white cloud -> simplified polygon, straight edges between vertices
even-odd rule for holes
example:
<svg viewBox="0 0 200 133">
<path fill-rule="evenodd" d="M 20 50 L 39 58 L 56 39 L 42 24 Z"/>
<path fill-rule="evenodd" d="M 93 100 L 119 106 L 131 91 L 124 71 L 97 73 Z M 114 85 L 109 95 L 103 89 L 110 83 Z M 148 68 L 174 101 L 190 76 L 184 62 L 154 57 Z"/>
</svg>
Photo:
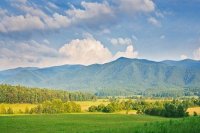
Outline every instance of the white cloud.
<svg viewBox="0 0 200 133">
<path fill-rule="evenodd" d="M 57 13 L 54 13 L 52 17 L 46 17 L 44 20 L 44 21 L 48 28 L 52 29 L 65 27 L 69 26 L 71 22 L 69 18 L 66 16 L 61 15 Z"/>
<path fill-rule="evenodd" d="M 17 5 L 13 5 L 22 11 L 26 14 L 30 14 L 34 16 L 39 16 L 37 17 L 44 18 L 49 16 L 40 9 L 36 7 L 32 7 L 25 4 L 19 4 L 21 5 L 15 4 Z"/>
<path fill-rule="evenodd" d="M 112 57 L 112 55 L 110 51 L 106 48 L 104 46 L 101 42 L 97 41 L 94 39 L 85 39 L 81 40 L 77 39 L 75 40 L 73 40 L 59 49 L 59 53 L 61 53 L 66 59 L 65 63 L 68 64 L 68 63 L 73 64 L 85 64 L 85 65 L 97 63 L 104 63 L 109 61 Z"/>
<path fill-rule="evenodd" d="M 148 22 L 153 25 L 156 26 L 161 26 L 161 24 L 156 18 L 152 17 L 150 17 L 149 19 L 148 17 Z"/>
<path fill-rule="evenodd" d="M 82 3 L 81 1 L 81 5 L 84 9 L 73 8 L 66 11 L 66 14 L 70 16 L 71 19 L 75 21 L 78 19 L 86 19 L 95 18 L 93 17 L 97 18 L 101 17 L 102 18 L 106 16 L 104 15 L 112 15 L 112 10 L 107 2 L 100 3 L 96 3 L 88 2 L 83 1 Z"/>
<path fill-rule="evenodd" d="M 56 13 L 52 14 L 52 16 L 47 15 L 45 12 L 40 9 L 36 7 L 32 7 L 25 5 L 17 5 L 18 8 L 24 11 L 26 12 L 24 13 L 28 13 L 34 16 L 37 16 L 42 20 L 46 27 L 44 28 L 49 29 L 54 29 L 64 27 L 66 27 L 70 25 L 71 21 L 67 16 L 63 15 L 60 14 L 55 12 Z"/>
<path fill-rule="evenodd" d="M 20 67 L 18 66 L 25 67 L 31 66 L 43 67 L 59 65 L 68 64 L 79 64 L 88 65 L 96 63 L 100 64 L 112 61 L 120 57 L 135 58 L 138 56 L 138 52 L 134 50 L 133 46 L 132 45 L 128 45 L 125 51 L 119 51 L 115 54 L 112 54 L 110 50 L 106 47 L 99 41 L 98 41 L 93 38 L 89 38 L 85 39 L 81 39 L 83 40 L 77 39 L 73 40 L 68 43 L 63 45 L 62 47 L 58 49 L 52 48 L 48 45 L 39 43 L 33 40 L 31 41 L 20 42 L 10 41 L 0 41 L 0 48 L 1 46 L 0 53 L 0 64 L 1 64 L 0 68 L 3 69 L 12 67 Z M 48 40 L 44 40 L 45 43 Z"/>
<path fill-rule="evenodd" d="M 118 52 L 114 55 L 113 60 L 114 60 L 120 57 L 133 58 L 137 58 L 138 56 L 138 52 L 134 50 L 133 46 L 131 45 L 127 46 L 127 47 L 125 52 Z"/>
<path fill-rule="evenodd" d="M 133 43 L 131 39 L 129 38 L 123 38 L 119 37 L 121 38 L 113 38 L 109 41 L 114 45 L 132 45 Z"/>
<path fill-rule="evenodd" d="M 23 15 L 15 16 L 7 16 L 3 17 L 0 21 L 0 32 L 18 31 L 28 30 L 37 29 L 44 29 L 44 25 L 42 21 L 41 21 L 39 17 L 35 16 L 32 16 L 28 14 L 24 16 Z"/>
<path fill-rule="evenodd" d="M 188 56 L 183 54 L 180 56 L 181 60 L 188 59 Z"/>
<path fill-rule="evenodd" d="M 193 54 L 194 56 L 195 61 L 196 60 L 200 60 L 200 48 L 199 48 L 195 50 Z"/>
<path fill-rule="evenodd" d="M 53 65 L 53 63 L 55 62 L 51 61 L 58 57 L 58 51 L 44 44 L 41 44 L 33 40 L 31 41 L 20 42 L 10 41 L 0 41 L 0 48 L 1 46 L 0 53 L 0 61 L 1 67 L 0 65 L 1 70 L 3 68 L 17 67 L 22 66 L 20 67 L 37 66 L 46 66 L 45 61 L 50 61 L 50 64 L 47 65 Z"/>
<path fill-rule="evenodd" d="M 100 64 L 115 60 L 118 58 L 123 57 L 131 58 L 135 58 L 138 56 L 138 52 L 134 50 L 133 46 L 132 45 L 128 45 L 125 52 L 121 51 L 120 51 L 113 55 L 108 48 L 104 47 L 104 45 L 100 42 L 94 39 L 85 39 L 81 40 L 78 39 L 74 40 L 73 40 L 59 49 L 59 52 L 62 56 L 62 63 L 67 64 L 82 64 L 87 65 L 96 63 L 100 63 Z"/>
<path fill-rule="evenodd" d="M 28 30 L 43 29 L 56 29 L 69 26 L 71 22 L 69 18 L 66 16 L 56 13 L 55 13 L 51 16 L 50 16 L 45 13 L 40 9 L 36 7 L 31 7 L 25 4 L 22 4 L 18 5 L 13 5 L 23 11 L 26 14 L 24 15 L 20 15 L 16 16 L 10 15 L 4 15 L 0 21 L 0 32 L 4 32 L 23 31 Z"/>
<path fill-rule="evenodd" d="M 19 15 L 13 15 L 13 13 L 8 13 L 0 9 L 0 15 L 4 13 L 4 17 L 0 20 L 0 32 L 4 32 L 21 31 L 37 29 L 57 29 L 70 26 L 74 24 L 86 24 L 89 26 L 100 27 L 100 29 L 105 29 L 101 33 L 111 33 L 104 26 L 112 23 L 116 23 L 118 17 L 120 18 L 121 14 L 130 14 L 138 12 L 147 12 L 145 13 L 151 12 L 155 10 L 155 3 L 151 0 L 117 0 L 116 4 L 113 5 L 109 4 L 109 1 L 97 2 L 88 2 L 82 1 L 80 8 L 72 6 L 71 4 L 71 8 L 67 10 L 63 13 L 59 13 L 54 10 L 58 10 L 58 6 L 51 2 L 47 2 L 47 4 L 44 8 L 30 1 L 24 0 L 15 0 L 15 2 L 10 5 L 20 10 Z M 160 24 L 154 19 L 150 18 L 150 22 L 155 25 Z M 47 13 L 44 9 L 48 7 L 46 6 L 50 7 L 52 11 Z M 12 21 L 12 23 L 5 24 L 5 18 Z M 17 26 L 20 20 L 20 28 L 16 28 L 16 24 Z M 159 16 L 161 15 L 157 13 Z"/>
<path fill-rule="evenodd" d="M 155 10 L 155 5 L 153 1 L 151 0 L 117 0 L 117 1 L 119 5 L 119 9 L 126 12 L 130 13 L 135 12 L 151 12 Z"/>
</svg>

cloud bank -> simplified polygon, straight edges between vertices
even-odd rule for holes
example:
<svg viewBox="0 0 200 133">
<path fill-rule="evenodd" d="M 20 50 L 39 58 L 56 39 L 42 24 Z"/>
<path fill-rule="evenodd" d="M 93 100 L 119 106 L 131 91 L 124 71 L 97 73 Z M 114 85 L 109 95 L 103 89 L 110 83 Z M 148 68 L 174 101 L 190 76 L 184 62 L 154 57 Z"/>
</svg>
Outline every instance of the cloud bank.
<svg viewBox="0 0 200 133">
<path fill-rule="evenodd" d="M 8 11 L 5 12 L 5 9 L 0 9 L 1 20 L 0 21 L 0 32 L 6 33 L 9 32 L 37 30 L 42 30 L 57 29 L 64 28 L 78 24 L 84 23 L 85 25 L 93 23 L 97 28 L 100 24 L 105 23 L 109 24 L 109 20 L 116 21 L 111 19 L 120 18 L 122 13 L 132 17 L 132 11 L 134 14 L 139 13 L 149 13 L 155 11 L 155 3 L 151 0 L 118 0 L 114 1 L 115 5 L 108 3 L 111 1 L 95 2 L 89 2 L 83 1 L 80 3 L 80 7 L 76 7 L 73 5 L 71 5 L 71 8 L 65 10 L 61 13 L 57 11 L 58 7 L 54 3 L 48 2 L 47 5 L 52 11 L 51 13 L 46 11 L 45 12 L 45 8 L 41 8 L 40 6 L 35 4 L 31 1 L 23 0 L 17 0 L 12 2 L 11 6 L 20 12 L 20 14 L 15 14 Z M 159 24 L 155 19 L 150 18 L 149 22 L 153 24 Z M 106 19 L 108 21 L 103 21 Z"/>
<path fill-rule="evenodd" d="M 126 49 L 126 51 L 118 51 L 118 52 L 114 54 L 106 47 L 99 41 L 93 38 L 87 38 L 83 39 L 78 39 L 72 40 L 68 43 L 64 44 L 63 46 L 58 49 L 53 48 L 48 46 L 47 42 L 49 41 L 44 39 L 43 44 L 42 44 L 35 41 L 34 40 L 25 42 L 14 42 L 12 41 L 8 42 L 0 41 L 0 48 L 1 46 L 0 53 L 1 53 L 0 58 L 0 62 L 2 63 L 1 68 L 6 68 L 10 66 L 15 67 L 20 67 L 18 66 L 24 67 L 31 66 L 43 67 L 59 65 L 68 64 L 77 64 L 88 65 L 97 63 L 100 64 L 112 61 L 120 57 L 135 58 L 139 55 L 138 54 L 137 51 L 135 51 L 132 45 L 128 45 Z"/>
</svg>

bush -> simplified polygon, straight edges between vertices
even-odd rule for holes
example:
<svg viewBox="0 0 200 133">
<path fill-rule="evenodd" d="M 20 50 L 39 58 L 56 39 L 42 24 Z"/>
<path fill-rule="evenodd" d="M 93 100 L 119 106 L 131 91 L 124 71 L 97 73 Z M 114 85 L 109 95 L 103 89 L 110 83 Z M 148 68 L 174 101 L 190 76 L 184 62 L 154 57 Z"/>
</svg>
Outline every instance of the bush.
<svg viewBox="0 0 200 133">
<path fill-rule="evenodd" d="M 193 114 L 193 116 L 198 116 L 197 112 L 194 111 Z"/>
<path fill-rule="evenodd" d="M 104 108 L 103 112 L 110 113 L 115 112 L 116 111 L 114 106 L 110 104 L 109 104 Z"/>
<path fill-rule="evenodd" d="M 64 103 L 64 112 L 71 113 L 72 111 L 72 107 L 70 103 L 71 102 L 68 102 Z"/>
<path fill-rule="evenodd" d="M 88 109 L 89 112 L 97 112 L 98 111 L 98 107 L 93 105 L 94 106 L 90 106 Z"/>
<path fill-rule="evenodd" d="M 97 110 L 98 112 L 102 112 L 104 110 L 105 106 L 104 104 L 101 104 L 97 106 Z"/>
</svg>

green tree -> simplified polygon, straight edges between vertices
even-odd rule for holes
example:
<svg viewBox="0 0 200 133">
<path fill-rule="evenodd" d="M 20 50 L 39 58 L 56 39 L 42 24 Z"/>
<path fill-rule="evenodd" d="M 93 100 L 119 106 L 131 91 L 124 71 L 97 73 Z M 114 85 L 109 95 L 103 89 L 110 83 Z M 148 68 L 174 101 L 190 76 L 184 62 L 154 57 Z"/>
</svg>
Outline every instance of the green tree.
<svg viewBox="0 0 200 133">
<path fill-rule="evenodd" d="M 64 112 L 71 113 L 72 111 L 72 107 L 70 103 L 71 102 L 68 102 L 64 103 Z"/>
<path fill-rule="evenodd" d="M 124 106 L 126 111 L 126 114 L 128 114 L 128 113 L 132 108 L 132 101 L 129 99 L 130 100 L 126 101 Z"/>
<path fill-rule="evenodd" d="M 101 104 L 97 106 L 97 110 L 98 112 L 102 112 L 104 110 L 105 106 L 104 104 Z"/>
</svg>

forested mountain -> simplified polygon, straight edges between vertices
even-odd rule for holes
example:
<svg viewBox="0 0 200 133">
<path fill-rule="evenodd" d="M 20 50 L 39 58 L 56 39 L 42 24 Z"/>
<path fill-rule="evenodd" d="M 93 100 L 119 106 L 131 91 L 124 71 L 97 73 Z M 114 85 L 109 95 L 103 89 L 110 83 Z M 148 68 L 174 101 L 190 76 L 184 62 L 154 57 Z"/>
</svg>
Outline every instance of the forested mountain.
<svg viewBox="0 0 200 133">
<path fill-rule="evenodd" d="M 167 61 L 157 62 L 141 59 L 136 59 L 120 58 L 112 62 L 104 64 L 96 64 L 87 66 L 79 65 L 67 65 L 59 66 L 44 68 L 19 68 L 6 70 L 0 72 L 0 83 L 4 83 L 16 85 L 17 84 L 34 87 L 43 87 L 63 89 L 70 90 L 88 90 L 92 92 L 104 93 L 105 92 L 118 93 L 141 92 L 148 89 L 163 89 L 165 90 L 175 88 L 175 89 L 190 88 L 194 89 L 200 87 L 200 61 L 191 60 L 173 61 Z"/>
</svg>

